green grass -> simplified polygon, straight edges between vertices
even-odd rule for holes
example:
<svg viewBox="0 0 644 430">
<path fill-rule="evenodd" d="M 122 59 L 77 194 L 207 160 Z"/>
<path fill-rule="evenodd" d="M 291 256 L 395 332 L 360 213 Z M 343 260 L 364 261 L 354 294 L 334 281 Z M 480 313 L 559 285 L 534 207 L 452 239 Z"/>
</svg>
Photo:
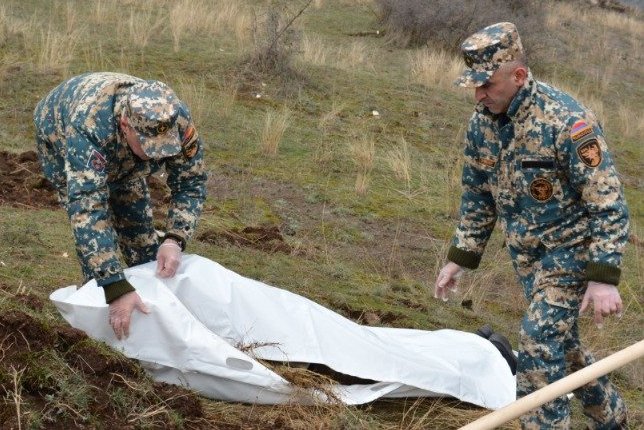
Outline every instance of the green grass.
<svg viewBox="0 0 644 430">
<path fill-rule="evenodd" d="M 102 0 L 104 15 L 96 16 L 97 2 L 6 0 L 0 16 L 0 150 L 19 152 L 34 149 L 31 113 L 37 101 L 64 78 L 87 71 L 108 70 L 164 80 L 192 107 L 204 143 L 211 190 L 197 234 L 260 225 L 277 225 L 292 232 L 283 239 L 297 251 L 290 254 L 268 253 L 223 242 L 214 245 L 193 239 L 187 251 L 208 257 L 239 273 L 303 295 L 352 317 L 368 312 L 380 315 L 384 325 L 425 329 L 450 328 L 473 331 L 486 322 L 507 335 L 516 347 L 519 320 L 526 305 L 497 231 L 478 271 L 464 277 L 458 297 L 445 304 L 432 298 L 433 283 L 457 219 L 463 128 L 473 109 L 471 96 L 452 89 L 415 84 L 410 73 L 410 50 L 394 49 L 382 38 L 348 36 L 353 33 L 378 29 L 370 3 L 324 0 L 319 8 L 309 8 L 298 22 L 296 30 L 318 38 L 328 50 L 327 65 L 310 65 L 296 55 L 292 64 L 303 80 L 267 76 L 258 81 L 240 81 L 239 71 L 253 44 L 237 40 L 233 22 L 222 22 L 218 28 L 188 30 L 175 53 L 167 17 L 174 2 L 158 0 L 139 2 Z M 534 72 L 545 80 L 554 79 L 603 104 L 607 137 L 624 182 L 635 234 L 641 238 L 640 226 L 644 224 L 642 177 L 642 128 L 637 126 L 644 104 L 640 50 L 630 34 L 603 27 L 598 19 L 591 27 L 582 21 L 550 30 L 574 50 L 586 53 L 581 64 L 573 57 L 538 63 Z M 81 282 L 71 234 L 64 211 L 0 206 L 0 299 L 8 303 L 16 293 L 28 292 L 45 300 L 53 289 Z M 287 417 L 287 428 L 305 428 L 312 416 L 324 428 L 392 428 L 433 426 L 456 428 L 481 413 L 432 401 L 386 401 L 359 408 L 338 409 L 336 422 L 322 419 L 327 410 L 262 408 L 205 401 L 206 407 L 222 422 L 254 428 L 282 413 Z M 629 307 L 623 319 L 596 333 L 587 318 L 583 320 L 584 337 L 602 357 L 642 338 L 642 248 L 630 244 L 625 255 L 622 296 Z M 38 66 L 39 46 L 36 35 L 50 26 L 63 41 L 77 35 L 69 63 Z M 361 197 L 354 192 L 357 170 L 348 145 L 366 134 L 375 141 L 375 157 L 367 193 Z M 292 115 L 275 157 L 263 156 L 260 143 L 266 112 L 287 107 Z M 633 363 L 617 373 L 617 382 L 624 393 L 636 423 L 644 422 L 639 390 L 642 374 Z M 145 47 L 136 46 L 126 23 L 132 11 L 165 19 Z M 408 145 L 411 177 L 409 183 L 397 179 L 386 158 L 403 136 Z M 364 61 L 351 68 L 340 64 L 354 41 L 364 44 Z M 613 56 L 625 58 L 603 84 L 602 67 Z M 249 1 L 241 3 L 261 18 L 268 1 Z M 108 395 L 114 408 L 122 407 L 126 394 L 116 389 Z M 239 85 L 236 98 L 227 111 L 223 106 L 231 85 Z M 41 316 L 52 323 L 62 320 L 48 303 Z M 451 422 L 444 420 L 447 413 L 457 416 L 456 409 L 466 415 Z M 472 299 L 473 311 L 460 306 L 464 299 Z M 335 110 L 337 114 L 321 125 L 321 117 Z M 631 116 L 620 118 L 619 107 L 625 107 Z M 221 10 L 222 1 L 212 3 L 211 12 Z M 582 428 L 582 420 L 577 412 L 574 428 Z M 579 37 L 581 27 L 593 37 Z M 598 47 L 611 46 L 610 52 L 598 52 Z M 26 375 L 39 381 L 47 375 Z M 287 10 L 296 11 L 295 3 L 287 4 Z"/>
</svg>

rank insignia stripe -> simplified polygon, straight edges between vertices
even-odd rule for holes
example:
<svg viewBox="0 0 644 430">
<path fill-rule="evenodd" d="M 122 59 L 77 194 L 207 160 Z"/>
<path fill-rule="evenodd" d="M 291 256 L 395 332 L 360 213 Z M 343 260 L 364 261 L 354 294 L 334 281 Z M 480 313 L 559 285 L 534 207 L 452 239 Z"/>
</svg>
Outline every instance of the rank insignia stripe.
<svg viewBox="0 0 644 430">
<path fill-rule="evenodd" d="M 540 202 L 544 202 L 548 200 L 552 197 L 553 193 L 553 187 L 552 183 L 548 180 L 543 178 L 537 178 L 531 182 L 529 187 L 530 195 L 536 200 Z"/>
<path fill-rule="evenodd" d="M 594 168 L 600 165 L 602 161 L 603 157 L 600 145 L 596 139 L 589 139 L 577 146 L 576 152 L 580 159 L 586 166 Z"/>
</svg>

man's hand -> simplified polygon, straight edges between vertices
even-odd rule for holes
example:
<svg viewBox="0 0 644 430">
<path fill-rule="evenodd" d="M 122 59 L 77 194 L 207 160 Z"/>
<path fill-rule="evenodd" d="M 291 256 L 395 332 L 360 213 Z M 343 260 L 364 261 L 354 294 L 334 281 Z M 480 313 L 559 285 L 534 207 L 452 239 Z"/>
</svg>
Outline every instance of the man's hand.
<svg viewBox="0 0 644 430">
<path fill-rule="evenodd" d="M 594 319 L 597 327 L 601 328 L 605 318 L 611 314 L 616 314 L 619 319 L 622 315 L 622 299 L 619 295 L 619 291 L 616 286 L 593 281 L 589 281 L 584 298 L 581 302 L 581 307 L 579 313 L 583 313 L 592 301 L 595 306 L 595 315 Z"/>
<path fill-rule="evenodd" d="M 160 277 L 165 278 L 173 277 L 175 275 L 180 263 L 181 257 L 181 247 L 174 239 L 166 239 L 160 244 L 157 254 L 157 272 Z"/>
<path fill-rule="evenodd" d="M 146 315 L 150 312 L 146 305 L 142 301 L 140 297 L 134 290 L 121 296 L 109 304 L 109 322 L 113 329 L 116 336 L 119 340 L 129 337 L 129 330 L 131 315 L 135 308 Z"/>
<path fill-rule="evenodd" d="M 456 286 L 458 278 L 463 274 L 464 270 L 458 264 L 449 261 L 440 271 L 436 280 L 434 298 L 440 298 L 444 301 L 448 301 L 448 290 L 454 292 L 456 291 Z"/>
<path fill-rule="evenodd" d="M 613 285 L 593 281 L 589 281 L 580 309 L 580 314 L 583 313 L 592 301 L 594 305 L 594 321 L 598 328 L 602 329 L 603 323 L 603 317 L 615 314 L 620 318 L 623 310 L 622 301 L 618 289 Z"/>
</svg>

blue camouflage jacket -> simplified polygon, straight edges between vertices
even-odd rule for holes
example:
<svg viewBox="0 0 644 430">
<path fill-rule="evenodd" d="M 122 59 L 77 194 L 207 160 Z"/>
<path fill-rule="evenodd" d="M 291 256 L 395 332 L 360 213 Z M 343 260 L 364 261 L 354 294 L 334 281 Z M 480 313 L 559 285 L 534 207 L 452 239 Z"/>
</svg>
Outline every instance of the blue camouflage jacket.
<svg viewBox="0 0 644 430">
<path fill-rule="evenodd" d="M 167 183 L 171 192 L 166 229 L 167 233 L 186 240 L 193 234 L 206 194 L 202 143 L 196 132 L 187 107 L 182 103 L 177 123 L 184 150 L 178 155 L 157 160 L 143 160 L 134 155 L 119 132 L 118 121 L 126 103 L 126 88 L 142 80 L 132 76 L 115 73 L 90 73 L 71 78 L 54 89 L 38 103 L 34 113 L 34 119 L 38 140 L 48 145 L 49 150 L 41 153 L 44 174 L 58 188 L 70 218 L 79 254 L 92 271 L 99 285 L 103 286 L 125 278 L 117 253 L 117 235 L 110 221 L 108 202 L 110 194 L 125 190 L 138 179 L 148 176 L 164 166 L 167 174 Z"/>
<path fill-rule="evenodd" d="M 536 80 L 529 73 L 525 85 L 518 91 L 505 114 L 495 115 L 479 104 L 470 120 L 467 133 L 462 183 L 461 217 L 447 258 L 463 267 L 476 268 L 497 220 L 505 233 L 505 240 L 515 260 L 523 253 L 531 253 L 539 246 L 547 251 L 587 243 L 586 279 L 616 284 L 619 280 L 622 250 L 628 238 L 629 220 L 622 188 L 600 126 L 592 113 L 568 94 Z"/>
</svg>

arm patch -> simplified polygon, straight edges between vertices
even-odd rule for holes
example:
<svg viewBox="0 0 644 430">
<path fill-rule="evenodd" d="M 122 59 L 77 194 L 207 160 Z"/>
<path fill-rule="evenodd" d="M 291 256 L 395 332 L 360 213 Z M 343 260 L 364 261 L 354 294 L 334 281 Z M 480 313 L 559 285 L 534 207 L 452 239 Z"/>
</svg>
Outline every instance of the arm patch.
<svg viewBox="0 0 644 430">
<path fill-rule="evenodd" d="M 194 126 L 190 125 L 185 131 L 184 136 L 182 143 L 182 153 L 186 158 L 190 158 L 194 157 L 197 152 L 199 148 L 199 137 Z"/>
</svg>

